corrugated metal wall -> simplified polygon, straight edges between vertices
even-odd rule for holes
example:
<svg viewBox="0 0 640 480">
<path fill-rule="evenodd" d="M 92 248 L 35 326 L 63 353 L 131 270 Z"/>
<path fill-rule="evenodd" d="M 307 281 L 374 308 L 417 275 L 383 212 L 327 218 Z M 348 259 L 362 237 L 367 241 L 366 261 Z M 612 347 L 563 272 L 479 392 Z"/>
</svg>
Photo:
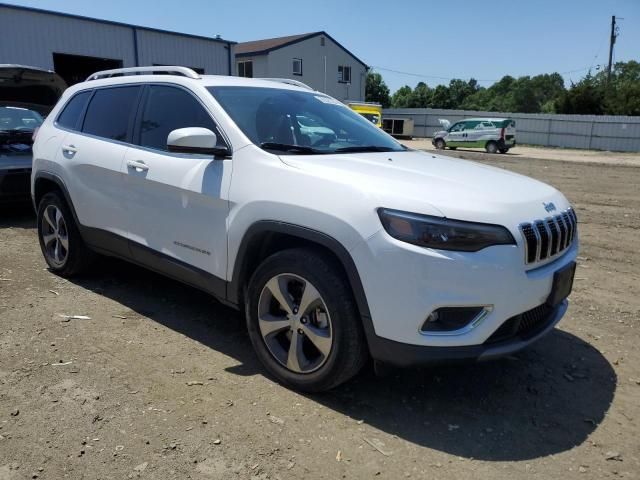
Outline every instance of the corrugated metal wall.
<svg viewBox="0 0 640 480">
<path fill-rule="evenodd" d="M 0 63 L 15 63 L 49 69 L 53 69 L 53 52 L 122 60 L 124 66 L 135 66 L 135 56 L 132 29 L 117 25 L 81 20 L 73 18 L 0 6 L 1 39 L 0 44 Z"/>
<path fill-rule="evenodd" d="M 414 122 L 414 137 L 432 137 L 434 132 L 442 129 L 437 119 L 448 119 L 452 123 L 469 117 L 510 117 L 516 121 L 517 141 L 524 144 L 573 148 L 640 152 L 640 117 L 615 116 L 574 115 L 503 113 L 493 112 L 414 108 L 405 109 L 384 109 L 382 118 L 412 118 Z"/>
<path fill-rule="evenodd" d="M 135 51 L 135 40 L 134 27 L 89 19 L 0 5 L 0 63 L 15 63 L 49 69 L 53 69 L 53 53 L 60 53 L 121 60 L 124 67 L 136 66 Z M 229 75 L 229 59 L 227 47 L 234 48 L 224 42 L 191 36 L 158 31 L 142 28 L 135 28 L 137 33 L 139 65 L 174 64 L 203 68 L 207 74 Z M 230 63 L 233 67 L 233 50 Z"/>
</svg>

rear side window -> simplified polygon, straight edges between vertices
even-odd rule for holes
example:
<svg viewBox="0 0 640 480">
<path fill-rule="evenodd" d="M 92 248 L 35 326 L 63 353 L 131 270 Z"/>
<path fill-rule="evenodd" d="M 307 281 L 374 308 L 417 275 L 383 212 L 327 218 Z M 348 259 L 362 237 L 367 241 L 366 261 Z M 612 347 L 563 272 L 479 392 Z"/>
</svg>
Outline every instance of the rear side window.
<svg viewBox="0 0 640 480">
<path fill-rule="evenodd" d="M 92 91 L 84 91 L 74 96 L 66 105 L 58 117 L 57 122 L 62 127 L 70 129 L 78 129 L 80 117 L 82 114 L 87 101 Z"/>
<path fill-rule="evenodd" d="M 82 129 L 83 132 L 109 139 L 121 141 L 127 141 L 127 135 L 130 117 L 137 105 L 138 96 L 141 86 L 128 86 L 123 87 L 99 89 L 95 93 L 89 104 Z"/>
<path fill-rule="evenodd" d="M 222 145 L 222 141 L 213 121 L 202 105 L 189 93 L 179 88 L 167 86 L 149 85 L 149 91 L 141 117 L 140 134 L 140 145 L 146 147 L 159 150 L 167 150 L 167 137 L 172 130 L 190 127 L 202 127 L 210 130 L 218 135 L 218 144 Z"/>
</svg>

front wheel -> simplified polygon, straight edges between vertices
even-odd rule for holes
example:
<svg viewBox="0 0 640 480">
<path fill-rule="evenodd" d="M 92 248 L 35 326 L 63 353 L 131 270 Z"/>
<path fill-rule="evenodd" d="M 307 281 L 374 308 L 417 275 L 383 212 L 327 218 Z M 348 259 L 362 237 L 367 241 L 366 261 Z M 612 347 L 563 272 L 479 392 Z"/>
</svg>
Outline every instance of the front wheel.
<svg viewBox="0 0 640 480">
<path fill-rule="evenodd" d="M 355 303 L 349 285 L 336 262 L 326 255 L 313 249 L 292 249 L 279 252 L 267 258 L 258 268 L 251 278 L 246 294 L 246 316 L 249 335 L 258 357 L 265 367 L 279 380 L 299 390 L 310 392 L 328 390 L 353 377 L 363 366 L 367 357 L 366 343 Z"/>
<path fill-rule="evenodd" d="M 439 138 L 435 140 L 434 145 L 436 149 L 440 150 L 444 150 L 445 146 L 445 143 L 443 139 Z"/>
</svg>

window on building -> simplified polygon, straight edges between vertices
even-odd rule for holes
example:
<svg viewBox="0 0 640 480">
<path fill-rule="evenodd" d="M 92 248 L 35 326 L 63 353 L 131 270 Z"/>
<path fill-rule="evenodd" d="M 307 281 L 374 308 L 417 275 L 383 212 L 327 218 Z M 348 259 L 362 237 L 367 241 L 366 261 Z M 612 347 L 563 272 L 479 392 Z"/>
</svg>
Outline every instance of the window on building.
<svg viewBox="0 0 640 480">
<path fill-rule="evenodd" d="M 351 67 L 349 66 L 345 66 L 342 65 L 338 66 L 338 82 L 341 83 L 351 83 Z"/>
<path fill-rule="evenodd" d="M 250 59 L 246 61 L 241 61 L 237 63 L 237 66 L 238 76 L 241 77 L 253 78 L 253 63 Z"/>
<path fill-rule="evenodd" d="M 137 107 L 137 100 L 141 87 L 137 86 L 106 88 L 97 90 L 91 100 L 87 110 L 82 131 L 94 135 L 105 138 L 124 142 L 128 141 L 128 135 L 129 123 L 132 114 Z"/>
<path fill-rule="evenodd" d="M 320 45 L 324 47 L 325 45 L 325 38 L 326 37 L 322 36 L 320 38 Z"/>
<path fill-rule="evenodd" d="M 293 68 L 292 73 L 295 75 L 302 75 L 302 59 L 298 58 L 293 58 Z"/>
<path fill-rule="evenodd" d="M 140 127 L 140 145 L 157 150 L 167 151 L 167 138 L 170 132 L 178 128 L 199 127 L 206 128 L 217 133 L 215 124 L 203 106 L 189 93 L 182 89 L 169 86 L 151 85 L 142 115 Z"/>
</svg>

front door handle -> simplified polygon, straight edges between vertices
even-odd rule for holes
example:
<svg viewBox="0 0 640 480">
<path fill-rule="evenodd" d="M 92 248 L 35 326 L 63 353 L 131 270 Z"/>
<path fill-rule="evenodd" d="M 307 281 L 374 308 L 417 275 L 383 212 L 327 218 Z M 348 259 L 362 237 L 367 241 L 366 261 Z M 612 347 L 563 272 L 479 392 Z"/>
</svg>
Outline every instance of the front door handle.
<svg viewBox="0 0 640 480">
<path fill-rule="evenodd" d="M 127 163 L 128 168 L 130 168 L 134 169 L 138 172 L 148 171 L 150 167 L 143 162 L 141 161 L 131 161 L 130 159 Z"/>
</svg>

